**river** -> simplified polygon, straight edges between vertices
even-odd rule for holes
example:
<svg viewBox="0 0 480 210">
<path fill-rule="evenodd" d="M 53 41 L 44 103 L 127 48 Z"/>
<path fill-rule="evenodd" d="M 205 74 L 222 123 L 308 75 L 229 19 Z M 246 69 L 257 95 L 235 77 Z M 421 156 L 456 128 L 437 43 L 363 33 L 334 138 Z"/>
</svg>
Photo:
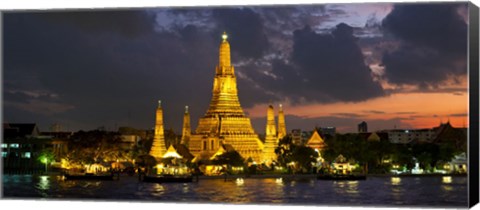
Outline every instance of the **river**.
<svg viewBox="0 0 480 210">
<path fill-rule="evenodd" d="M 428 177 L 370 177 L 363 181 L 334 181 L 310 179 L 290 180 L 284 178 L 246 179 L 239 180 L 232 178 L 227 180 L 219 179 L 201 179 L 197 182 L 191 183 L 167 183 L 163 184 L 139 182 L 136 176 L 122 176 L 120 180 L 108 181 L 67 181 L 56 175 L 2 175 L 3 197 L 8 198 L 20 199 L 41 198 L 55 200 L 124 201 L 140 201 L 145 200 L 163 202 L 250 204 L 273 204 L 359 206 L 387 206 L 398 207 L 407 206 L 430 207 L 452 207 L 467 208 L 467 177 L 446 176 Z"/>
</svg>

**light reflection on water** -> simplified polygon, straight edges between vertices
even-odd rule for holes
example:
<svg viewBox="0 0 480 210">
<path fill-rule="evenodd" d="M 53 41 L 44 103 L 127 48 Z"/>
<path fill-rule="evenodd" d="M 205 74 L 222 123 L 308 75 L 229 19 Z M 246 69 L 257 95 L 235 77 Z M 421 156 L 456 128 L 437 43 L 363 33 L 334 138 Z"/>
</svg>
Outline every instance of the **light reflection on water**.
<svg viewBox="0 0 480 210">
<path fill-rule="evenodd" d="M 391 177 L 391 181 L 392 185 L 400 185 L 401 182 L 401 178 L 399 177 Z"/>
<path fill-rule="evenodd" d="M 349 201 L 354 202 L 360 196 L 358 187 L 359 181 L 334 181 L 334 191 L 338 194 L 344 195 Z"/>
<path fill-rule="evenodd" d="M 467 203 L 467 177 L 381 177 L 370 177 L 364 181 L 335 181 L 308 179 L 303 180 L 299 179 L 294 180 L 282 178 L 260 179 L 215 179 L 207 180 L 202 179 L 197 183 L 167 183 L 163 184 L 139 182 L 137 177 L 124 176 L 117 181 L 69 181 L 57 176 L 5 175 L 2 179 L 4 197 L 56 198 L 73 199 L 129 200 L 141 200 L 222 203 L 293 203 L 305 205 L 325 205 L 329 204 L 346 205 L 406 205 L 456 206 L 465 207 Z"/>
<path fill-rule="evenodd" d="M 452 181 L 452 177 L 450 176 L 443 176 L 442 178 L 442 182 L 448 184 L 450 184 Z"/>
</svg>

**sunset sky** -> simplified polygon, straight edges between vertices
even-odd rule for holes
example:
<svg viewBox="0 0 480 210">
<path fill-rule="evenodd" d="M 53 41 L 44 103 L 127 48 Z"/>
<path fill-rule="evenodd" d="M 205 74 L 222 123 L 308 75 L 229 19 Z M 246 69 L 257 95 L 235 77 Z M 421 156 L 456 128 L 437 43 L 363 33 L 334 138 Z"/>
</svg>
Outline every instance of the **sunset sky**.
<svg viewBox="0 0 480 210">
<path fill-rule="evenodd" d="M 412 4 L 366 3 L 362 4 L 322 4 L 314 5 L 160 8 L 101 10 L 97 9 L 25 12 L 8 12 L 3 14 L 3 121 L 11 123 L 37 123 L 41 131 L 48 131 L 52 124 L 60 124 L 64 130 L 74 131 L 95 129 L 104 126 L 110 131 L 124 125 L 147 130 L 153 127 L 157 100 L 162 99 L 165 127 L 181 132 L 184 106 L 188 104 L 191 115 L 192 129 L 196 128 L 199 117 L 204 115 L 210 102 L 215 68 L 218 61 L 218 49 L 223 31 L 228 32 L 237 79 L 240 102 L 258 134 L 265 132 L 267 104 L 283 104 L 288 130 L 298 128 L 311 131 L 315 126 L 335 126 L 339 132 L 356 132 L 358 122 L 366 121 L 370 130 L 401 128 L 430 128 L 448 120 L 456 127 L 468 126 L 468 102 L 467 43 L 468 8 L 466 3 L 430 3 Z"/>
</svg>

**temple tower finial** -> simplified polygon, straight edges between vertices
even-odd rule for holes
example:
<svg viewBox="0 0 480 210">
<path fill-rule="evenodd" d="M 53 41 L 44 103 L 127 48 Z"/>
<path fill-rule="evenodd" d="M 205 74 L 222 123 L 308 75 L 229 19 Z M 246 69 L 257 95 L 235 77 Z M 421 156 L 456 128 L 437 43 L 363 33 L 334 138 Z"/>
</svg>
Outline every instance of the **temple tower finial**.
<svg viewBox="0 0 480 210">
<path fill-rule="evenodd" d="M 227 33 L 224 31 L 222 35 L 223 42 L 224 41 L 226 41 L 228 37 Z"/>
<path fill-rule="evenodd" d="M 222 42 L 220 46 L 219 53 L 220 53 L 219 58 L 219 66 L 220 68 L 225 67 L 230 67 L 231 65 L 230 50 L 230 46 L 228 41 L 227 40 L 228 36 L 225 31 L 222 36 Z"/>
</svg>

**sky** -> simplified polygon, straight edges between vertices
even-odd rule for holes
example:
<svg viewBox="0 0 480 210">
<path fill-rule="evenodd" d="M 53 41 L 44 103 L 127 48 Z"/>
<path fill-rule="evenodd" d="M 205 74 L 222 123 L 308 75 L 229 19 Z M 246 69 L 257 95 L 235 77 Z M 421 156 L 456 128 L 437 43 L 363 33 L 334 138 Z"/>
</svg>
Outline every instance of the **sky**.
<svg viewBox="0 0 480 210">
<path fill-rule="evenodd" d="M 455 127 L 468 126 L 468 97 L 467 48 L 468 10 L 467 3 L 451 3 L 424 3 L 410 4 L 376 3 L 295 5 L 273 6 L 174 7 L 101 10 L 97 9 L 34 11 L 12 11 L 4 13 L 2 20 L 3 30 L 3 121 L 10 123 L 37 123 L 41 131 L 48 131 L 53 124 L 58 124 L 65 130 L 71 131 L 96 129 L 102 127 L 112 131 L 121 126 L 149 129 L 154 127 L 157 100 L 162 100 L 165 127 L 181 133 L 184 106 L 188 105 L 191 115 L 192 129 L 196 128 L 199 118 L 205 114 L 211 99 L 214 74 L 222 32 L 228 32 L 237 79 L 240 102 L 258 134 L 265 132 L 267 104 L 283 105 L 288 130 L 295 129 L 311 130 L 316 126 L 335 126 L 339 132 L 356 132 L 358 123 L 366 120 L 369 130 L 431 128 L 449 120 Z"/>
</svg>

